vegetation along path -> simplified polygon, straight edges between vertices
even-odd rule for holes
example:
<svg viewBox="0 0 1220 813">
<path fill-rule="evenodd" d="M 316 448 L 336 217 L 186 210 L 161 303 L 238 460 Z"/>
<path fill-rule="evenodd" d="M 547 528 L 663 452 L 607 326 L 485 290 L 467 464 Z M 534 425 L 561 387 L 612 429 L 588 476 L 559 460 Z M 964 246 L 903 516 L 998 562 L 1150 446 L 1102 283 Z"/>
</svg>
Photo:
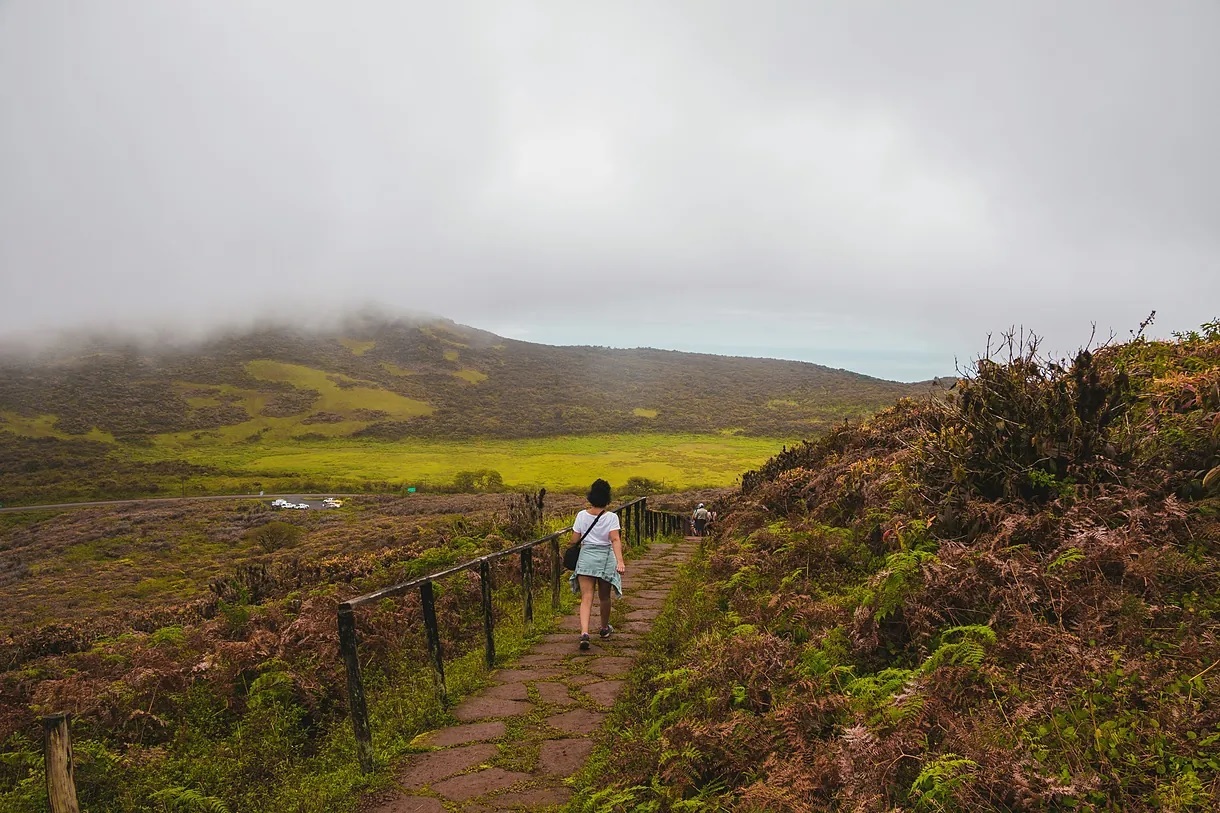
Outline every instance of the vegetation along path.
<svg viewBox="0 0 1220 813">
<path fill-rule="evenodd" d="M 575 611 L 560 622 L 560 632 L 546 636 L 513 665 L 493 672 L 491 685 L 457 705 L 452 712 L 458 724 L 422 735 L 417 743 L 428 750 L 410 756 L 397 770 L 394 790 L 379 795 L 363 808 L 369 813 L 462 813 L 559 809 L 572 794 L 565 780 L 581 768 L 594 745 L 594 737 L 621 690 L 638 653 L 637 644 L 661 610 L 677 568 L 697 546 L 698 539 L 689 538 L 679 544 L 654 544 L 645 556 L 629 561 L 624 581 L 625 595 L 614 603 L 614 633 L 608 641 L 598 640 L 595 632 L 589 651 L 578 650 L 579 619 Z M 598 609 L 594 606 L 593 627 L 597 627 Z"/>
</svg>

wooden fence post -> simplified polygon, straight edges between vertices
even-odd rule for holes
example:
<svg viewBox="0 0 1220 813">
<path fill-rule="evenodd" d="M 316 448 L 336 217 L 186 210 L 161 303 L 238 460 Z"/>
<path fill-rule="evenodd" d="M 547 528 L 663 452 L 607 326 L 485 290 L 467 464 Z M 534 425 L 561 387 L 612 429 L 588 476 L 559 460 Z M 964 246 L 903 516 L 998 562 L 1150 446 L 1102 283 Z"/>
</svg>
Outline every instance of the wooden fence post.
<svg viewBox="0 0 1220 813">
<path fill-rule="evenodd" d="M 356 743 L 358 760 L 363 773 L 373 772 L 373 756 L 366 701 L 359 662 L 354 614 L 351 608 L 341 604 L 338 615 L 338 628 L 340 649 L 346 669 L 349 699 L 349 710 L 352 720 Z"/>
<path fill-rule="evenodd" d="M 433 585 L 430 581 L 420 586 L 420 590 L 423 614 L 428 646 L 433 668 L 434 680 L 442 706 L 448 706 L 447 692 L 445 682 L 443 654 L 435 608 L 435 601 Z"/>
<path fill-rule="evenodd" d="M 560 608 L 560 594 L 562 575 L 562 563 L 560 549 L 560 542 L 559 537 L 554 537 L 550 543 L 552 563 L 551 568 L 552 608 L 554 612 L 558 612 Z"/>
<path fill-rule="evenodd" d="M 524 593 L 524 620 L 527 627 L 533 624 L 533 598 L 532 594 L 533 586 L 533 551 L 531 547 L 521 551 L 521 559 L 522 581 Z"/>
<path fill-rule="evenodd" d="M 636 537 L 637 544 L 642 541 L 643 515 L 647 510 L 647 499 L 645 496 L 637 505 L 638 510 L 635 517 Z"/>
<path fill-rule="evenodd" d="M 479 570 L 481 589 L 482 608 L 485 631 L 485 658 L 488 669 L 493 669 L 495 664 L 494 622 L 493 612 L 491 574 L 489 561 L 485 558 L 480 561 Z"/>
<path fill-rule="evenodd" d="M 68 718 L 65 712 L 42 718 L 44 734 L 44 758 L 47 793 L 51 813 L 79 813 L 79 809 L 74 782 L 74 770 Z"/>
</svg>

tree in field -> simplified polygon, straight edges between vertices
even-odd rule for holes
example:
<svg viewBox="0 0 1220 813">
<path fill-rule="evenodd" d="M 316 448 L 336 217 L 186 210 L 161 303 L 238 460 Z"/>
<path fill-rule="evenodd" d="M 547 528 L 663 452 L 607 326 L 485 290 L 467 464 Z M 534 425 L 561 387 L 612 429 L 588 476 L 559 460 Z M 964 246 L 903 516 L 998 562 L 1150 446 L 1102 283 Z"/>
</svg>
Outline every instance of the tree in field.
<svg viewBox="0 0 1220 813">
<path fill-rule="evenodd" d="M 295 545 L 298 541 L 303 532 L 298 526 L 282 521 L 275 520 L 251 529 L 245 533 L 244 538 L 256 544 L 266 553 L 271 553 L 277 550 Z"/>
</svg>

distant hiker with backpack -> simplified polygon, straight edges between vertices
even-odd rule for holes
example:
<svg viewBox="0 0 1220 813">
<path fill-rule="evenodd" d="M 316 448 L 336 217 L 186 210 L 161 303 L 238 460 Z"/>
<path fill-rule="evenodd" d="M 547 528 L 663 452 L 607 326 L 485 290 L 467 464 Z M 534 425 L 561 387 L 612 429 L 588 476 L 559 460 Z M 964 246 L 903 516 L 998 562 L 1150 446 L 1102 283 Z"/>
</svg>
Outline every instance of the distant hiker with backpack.
<svg viewBox="0 0 1220 813">
<path fill-rule="evenodd" d="M 705 536 L 708 522 L 710 517 L 710 513 L 705 507 L 703 503 L 699 503 L 692 516 L 694 527 L 695 535 L 700 537 Z"/>
<path fill-rule="evenodd" d="M 606 509 L 611 501 L 611 487 L 607 481 L 598 478 L 592 485 L 587 495 L 590 507 L 580 512 L 573 523 L 571 540 L 573 546 L 579 546 L 579 553 L 570 581 L 573 591 L 581 595 L 580 616 L 581 633 L 578 646 L 582 650 L 588 650 L 590 645 L 590 620 L 595 589 L 598 593 L 601 625 L 599 629 L 599 638 L 608 639 L 613 631 L 610 621 L 612 593 L 622 595 L 621 576 L 625 572 L 619 516 Z"/>
</svg>

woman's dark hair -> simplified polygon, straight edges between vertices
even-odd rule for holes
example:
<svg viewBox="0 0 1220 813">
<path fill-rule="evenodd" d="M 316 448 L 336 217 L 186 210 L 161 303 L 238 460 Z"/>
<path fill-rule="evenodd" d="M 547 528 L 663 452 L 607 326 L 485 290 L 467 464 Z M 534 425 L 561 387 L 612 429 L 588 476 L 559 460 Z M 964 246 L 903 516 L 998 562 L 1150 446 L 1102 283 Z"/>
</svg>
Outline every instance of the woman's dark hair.
<svg viewBox="0 0 1220 813">
<path fill-rule="evenodd" d="M 611 486 L 605 479 L 597 479 L 591 486 L 587 496 L 588 501 L 593 507 L 605 508 L 611 503 Z"/>
</svg>

